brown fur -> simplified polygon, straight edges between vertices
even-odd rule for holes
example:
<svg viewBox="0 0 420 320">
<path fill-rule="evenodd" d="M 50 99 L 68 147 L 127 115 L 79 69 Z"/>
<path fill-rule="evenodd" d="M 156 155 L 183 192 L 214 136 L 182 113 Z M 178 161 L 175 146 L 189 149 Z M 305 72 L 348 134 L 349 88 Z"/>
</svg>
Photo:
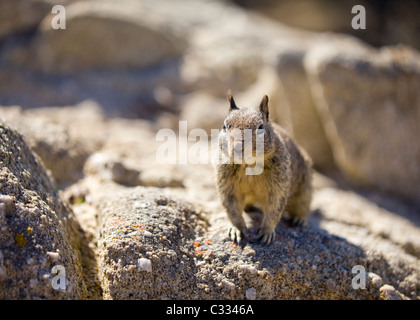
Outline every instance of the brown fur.
<svg viewBox="0 0 420 320">
<path fill-rule="evenodd" d="M 234 102 L 233 97 L 229 96 L 230 106 L 229 113 L 225 121 L 225 128 L 219 135 L 219 143 L 220 147 L 231 130 L 238 129 L 242 131 L 247 128 L 256 131 L 261 125 L 264 130 L 264 167 L 262 173 L 258 175 L 246 175 L 245 170 L 248 166 L 244 161 L 240 164 L 229 163 L 216 165 L 216 177 L 217 187 L 224 207 L 233 226 L 229 231 L 230 238 L 234 241 L 238 241 L 243 237 L 247 238 L 247 230 L 242 214 L 245 206 L 252 205 L 260 207 L 264 214 L 261 228 L 258 235 L 266 245 L 271 243 L 275 236 L 275 227 L 286 210 L 296 225 L 304 222 L 309 212 L 312 190 L 311 184 L 312 176 L 312 162 L 306 152 L 297 145 L 284 129 L 269 121 L 268 97 L 264 96 L 259 107 L 243 108 L 239 109 Z M 228 151 L 233 153 L 233 143 L 229 143 Z M 252 146 L 255 150 L 255 133 Z"/>
</svg>

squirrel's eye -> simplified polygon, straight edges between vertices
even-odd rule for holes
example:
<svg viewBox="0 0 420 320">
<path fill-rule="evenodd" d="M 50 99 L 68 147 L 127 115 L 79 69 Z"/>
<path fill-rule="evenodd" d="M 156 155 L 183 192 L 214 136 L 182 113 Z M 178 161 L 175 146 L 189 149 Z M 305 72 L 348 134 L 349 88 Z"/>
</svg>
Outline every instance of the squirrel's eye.
<svg viewBox="0 0 420 320">
<path fill-rule="evenodd" d="M 226 131 L 226 126 L 224 124 L 223 129 L 223 131 Z"/>
<path fill-rule="evenodd" d="M 261 124 L 258 128 L 258 130 L 262 130 L 263 128 L 263 124 Z"/>
</svg>

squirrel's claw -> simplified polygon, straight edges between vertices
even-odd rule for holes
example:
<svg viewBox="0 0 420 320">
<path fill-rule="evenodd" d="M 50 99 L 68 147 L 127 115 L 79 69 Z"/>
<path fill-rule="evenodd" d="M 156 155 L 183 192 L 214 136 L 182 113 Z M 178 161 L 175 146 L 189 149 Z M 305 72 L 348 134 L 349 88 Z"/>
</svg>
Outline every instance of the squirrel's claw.
<svg viewBox="0 0 420 320">
<path fill-rule="evenodd" d="M 306 220 L 302 219 L 298 217 L 294 217 L 293 219 L 292 217 L 292 226 L 295 227 L 306 227 Z"/>
<path fill-rule="evenodd" d="M 247 240 L 248 238 L 246 232 L 241 232 L 237 227 L 233 226 L 231 226 L 228 233 L 229 237 L 230 240 L 236 243 L 238 243 L 242 240 Z"/>
<path fill-rule="evenodd" d="M 257 236 L 258 239 L 261 239 L 262 244 L 264 245 L 268 245 L 272 243 L 275 238 L 275 231 L 266 231 L 264 232 L 261 228 Z"/>
</svg>

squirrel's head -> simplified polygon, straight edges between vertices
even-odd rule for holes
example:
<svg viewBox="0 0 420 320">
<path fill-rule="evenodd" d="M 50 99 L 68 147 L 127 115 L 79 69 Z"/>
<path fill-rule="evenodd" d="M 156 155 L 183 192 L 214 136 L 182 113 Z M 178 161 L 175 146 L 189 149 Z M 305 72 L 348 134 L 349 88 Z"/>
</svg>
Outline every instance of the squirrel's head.
<svg viewBox="0 0 420 320">
<path fill-rule="evenodd" d="M 231 160 L 238 164 L 239 163 L 238 156 L 242 160 L 242 164 L 246 162 L 248 164 L 253 161 L 260 160 L 268 155 L 274 149 L 273 147 L 275 136 L 269 120 L 268 96 L 264 94 L 259 106 L 238 108 L 230 91 L 228 93 L 229 110 L 222 129 L 219 135 L 219 146 L 223 154 Z"/>
</svg>

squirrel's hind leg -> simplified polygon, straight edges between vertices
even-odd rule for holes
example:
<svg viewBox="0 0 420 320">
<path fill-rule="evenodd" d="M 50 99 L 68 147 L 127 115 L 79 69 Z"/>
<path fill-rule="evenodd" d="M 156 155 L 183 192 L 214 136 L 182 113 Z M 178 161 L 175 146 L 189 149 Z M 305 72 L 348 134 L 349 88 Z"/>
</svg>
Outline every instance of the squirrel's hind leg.
<svg viewBox="0 0 420 320">
<path fill-rule="evenodd" d="M 289 199 L 289 202 L 286 210 L 289 216 L 287 220 L 293 227 L 306 227 L 307 223 L 306 219 L 310 211 L 311 195 L 310 190 L 305 190 L 299 194 L 295 195 Z"/>
</svg>

